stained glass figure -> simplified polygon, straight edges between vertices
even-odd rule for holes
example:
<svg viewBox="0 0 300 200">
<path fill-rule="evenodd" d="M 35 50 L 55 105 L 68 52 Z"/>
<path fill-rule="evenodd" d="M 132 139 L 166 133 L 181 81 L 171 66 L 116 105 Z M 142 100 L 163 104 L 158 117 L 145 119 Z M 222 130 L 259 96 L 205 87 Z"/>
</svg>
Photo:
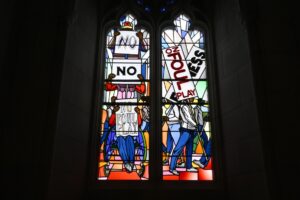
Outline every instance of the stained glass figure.
<svg viewBox="0 0 300 200">
<path fill-rule="evenodd" d="M 150 67 L 149 58 L 150 50 L 149 46 L 150 42 L 150 37 L 148 32 L 144 29 L 136 29 L 137 21 L 131 14 L 126 14 L 120 18 L 120 26 L 116 27 L 109 31 L 106 38 L 104 80 L 104 88 L 102 101 L 99 132 L 100 138 L 100 150 L 98 166 L 98 180 L 149 180 L 149 136 L 150 126 L 149 122 L 150 110 L 149 102 L 150 88 L 149 80 L 150 76 Z"/>
<path fill-rule="evenodd" d="M 190 30 L 191 20 L 185 15 L 179 15 L 174 21 L 175 28 L 164 30 L 161 37 L 162 51 L 162 134 L 163 180 L 179 180 L 202 181 L 208 181 L 213 180 L 211 145 L 212 136 L 211 131 L 211 122 L 209 118 L 209 101 L 208 96 L 206 54 L 205 47 L 204 32 L 197 30 Z"/>
</svg>

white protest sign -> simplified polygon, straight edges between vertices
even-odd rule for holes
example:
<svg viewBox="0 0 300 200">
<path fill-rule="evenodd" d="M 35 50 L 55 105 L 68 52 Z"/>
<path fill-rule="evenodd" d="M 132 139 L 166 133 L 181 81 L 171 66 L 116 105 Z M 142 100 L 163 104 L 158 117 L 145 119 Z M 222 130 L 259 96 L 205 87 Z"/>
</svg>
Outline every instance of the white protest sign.
<svg viewBox="0 0 300 200">
<path fill-rule="evenodd" d="M 194 97 L 197 97 L 197 93 L 194 85 L 192 81 L 190 81 L 191 77 L 187 64 L 183 55 L 182 50 L 180 46 L 175 46 L 163 50 L 163 53 L 165 60 L 171 79 L 175 79 L 175 81 L 173 81 L 173 85 L 176 95 L 176 96 L 179 101 L 182 100 Z"/>
<path fill-rule="evenodd" d="M 188 68 L 190 72 L 192 79 L 199 79 L 203 73 L 207 73 L 203 71 L 206 69 L 205 52 L 203 49 L 193 46 L 186 60 L 187 60 Z"/>
<path fill-rule="evenodd" d="M 116 112 L 116 136 L 137 136 L 138 134 L 138 118 L 137 114 L 134 109 L 137 106 L 133 105 L 120 105 L 120 109 Z M 117 103 L 122 102 L 136 102 L 136 99 L 124 99 L 120 100 L 116 100 Z"/>
<path fill-rule="evenodd" d="M 141 60 L 139 59 L 132 60 L 130 59 L 114 59 L 113 62 L 112 69 L 112 73 L 116 75 L 117 76 L 113 79 L 116 80 L 121 80 L 113 83 L 122 84 L 140 84 L 139 78 L 136 76 L 139 74 L 141 74 Z M 127 81 L 121 82 L 123 80 L 136 80 L 138 81 L 130 82 L 125 82 Z"/>
<path fill-rule="evenodd" d="M 139 39 L 136 35 L 136 32 L 134 31 L 119 31 L 120 33 L 120 35 L 116 36 L 115 51 L 114 53 L 119 54 L 123 54 L 138 55 L 139 49 Z"/>
</svg>

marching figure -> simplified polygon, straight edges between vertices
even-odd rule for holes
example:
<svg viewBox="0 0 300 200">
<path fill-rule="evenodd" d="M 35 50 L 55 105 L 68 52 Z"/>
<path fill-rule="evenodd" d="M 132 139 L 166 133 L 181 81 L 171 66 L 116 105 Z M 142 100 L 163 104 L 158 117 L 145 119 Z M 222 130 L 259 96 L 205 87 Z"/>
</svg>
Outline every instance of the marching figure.
<svg viewBox="0 0 300 200">
<path fill-rule="evenodd" d="M 174 146 L 176 146 L 179 140 L 180 136 L 180 121 L 179 119 L 180 115 L 178 105 L 174 104 L 171 104 L 167 109 L 165 112 L 167 116 L 163 116 L 163 121 L 166 121 L 168 125 L 167 141 L 166 154 L 166 158 L 163 162 L 164 165 L 167 165 L 169 161 L 169 157 L 172 151 Z M 176 165 L 182 167 L 184 164 L 180 158 L 180 163 L 179 163 Z M 165 100 L 168 102 L 169 102 L 169 100 Z"/>
<path fill-rule="evenodd" d="M 117 106 L 113 105 L 112 105 L 106 109 L 107 115 L 105 122 L 104 123 L 104 131 L 101 137 L 100 142 L 100 147 L 104 142 L 104 160 L 105 162 L 109 162 L 109 159 L 113 152 L 113 145 L 116 141 L 115 132 L 115 126 L 110 126 L 109 121 L 111 117 L 113 112 L 119 109 Z M 114 104 L 116 99 L 117 98 L 113 96 L 110 101 Z"/>
<path fill-rule="evenodd" d="M 141 99 L 143 102 L 147 104 L 148 105 L 143 105 L 142 108 L 141 113 L 142 111 L 142 122 L 141 129 L 144 133 L 144 131 L 148 131 L 149 133 L 150 127 L 150 111 L 149 102 L 150 104 L 149 96 L 142 96 Z"/>
<path fill-rule="evenodd" d="M 193 160 L 193 162 L 201 168 L 202 168 L 206 167 L 210 159 L 211 155 L 211 140 L 209 140 L 207 135 L 204 129 L 205 123 L 206 122 L 209 120 L 207 115 L 203 120 L 202 109 L 205 109 L 204 105 L 204 101 L 201 99 L 198 100 L 198 105 L 196 105 L 195 110 L 195 114 L 197 125 L 198 123 L 197 130 L 197 136 L 201 145 L 202 145 L 203 151 L 203 153 L 200 159 L 201 160 Z"/>
<path fill-rule="evenodd" d="M 197 169 L 193 168 L 192 165 L 193 142 L 197 125 L 195 121 L 194 112 L 192 107 L 188 104 L 182 104 L 180 110 L 180 116 L 182 120 L 181 122 L 181 126 L 180 130 L 181 134 L 178 142 L 174 149 L 172 154 L 171 157 L 170 168 L 170 172 L 174 174 L 175 175 L 179 175 L 179 173 L 176 169 L 176 165 L 178 157 L 179 157 L 183 150 L 184 146 L 186 146 L 186 167 L 187 171 L 192 172 L 197 172 Z M 191 99 L 181 101 L 184 103 L 192 103 L 194 99 L 195 98 L 189 98 Z"/>
</svg>

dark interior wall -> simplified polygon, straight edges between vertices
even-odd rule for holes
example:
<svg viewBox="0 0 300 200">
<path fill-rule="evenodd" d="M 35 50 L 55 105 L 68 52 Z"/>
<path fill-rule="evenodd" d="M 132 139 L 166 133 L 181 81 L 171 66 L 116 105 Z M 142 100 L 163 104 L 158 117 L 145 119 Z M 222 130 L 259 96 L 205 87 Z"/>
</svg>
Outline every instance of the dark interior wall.
<svg viewBox="0 0 300 200">
<path fill-rule="evenodd" d="M 50 180 L 47 195 L 47 199 L 86 199 L 87 175 L 88 155 L 90 151 L 89 141 L 91 130 L 90 128 L 92 115 L 94 111 L 92 104 L 95 97 L 94 92 L 95 82 L 96 56 L 98 44 L 97 37 L 97 8 L 97 1 L 90 0 L 86 1 L 74 1 L 72 13 L 69 17 L 62 75 L 59 98 L 59 103 L 56 132 L 55 135 Z"/>
<path fill-rule="evenodd" d="M 2 27 L 0 42 L 2 44 L 0 50 L 0 61 L 1 67 L 3 63 L 4 65 L 4 61 L 6 54 L 9 40 L 8 39 L 10 34 L 11 34 L 13 26 L 14 17 L 16 13 L 15 6 L 16 1 L 15 0 L 11 0 L 13 1 L 2 2 L 0 8 L 1 15 L 0 15 Z M 1 73 L 2 75 L 2 70 Z"/>
<path fill-rule="evenodd" d="M 1 23 L 5 30 L 1 32 L 1 89 L 4 102 L 1 106 L 4 118 L 1 122 L 1 180 L 2 186 L 0 195 L 2 199 L 84 199 L 84 193 L 86 186 L 86 175 L 87 155 L 89 150 L 87 142 L 90 135 L 89 121 L 91 117 L 92 92 L 95 85 L 94 76 L 97 40 L 97 1 L 38 1 L 32 0 L 23 2 L 15 1 L 1 3 Z"/>
<path fill-rule="evenodd" d="M 253 68 L 255 72 L 255 81 L 260 120 L 267 173 L 268 180 L 272 199 L 282 199 L 286 200 L 295 199 L 299 199 L 298 185 L 294 182 L 299 179 L 299 158 L 298 154 L 299 150 L 299 132 L 298 128 L 299 120 L 299 83 L 297 83 L 298 75 L 297 69 L 300 65 L 299 57 L 300 47 L 300 42 L 299 38 L 300 30 L 299 12 L 298 7 L 294 1 L 249 1 L 241 0 L 241 5 L 243 13 L 249 32 L 249 41 L 251 49 L 251 55 L 253 62 Z"/>
<path fill-rule="evenodd" d="M 224 156 L 226 172 L 226 185 L 230 199 L 269 199 L 267 181 L 265 173 L 264 159 L 258 115 L 257 109 L 252 66 L 249 49 L 247 28 L 243 21 L 240 8 L 239 1 L 235 0 L 227 1 L 216 1 L 214 24 L 214 30 L 216 55 L 218 75 L 220 111 L 221 111 L 222 131 Z"/>
<path fill-rule="evenodd" d="M 10 36 L 13 32 L 14 18 L 16 13 L 15 6 L 16 1 L 12 1 L 8 2 L 1 2 L 0 7 L 0 21 L 2 29 L 0 35 L 0 82 L 1 98 L 3 103 L 1 103 L 1 110 L 0 131 L 0 152 L 2 163 L 5 162 L 0 167 L 1 172 L 0 181 L 1 185 L 4 185 L 3 189 L 7 191 L 6 193 L 0 191 L 0 198 L 2 199 L 7 197 L 11 193 L 13 193 L 12 188 L 15 184 L 13 180 L 17 177 L 15 173 L 16 169 L 16 148 L 15 150 L 16 142 L 16 137 L 15 128 L 12 122 L 12 113 L 10 109 L 13 109 L 10 105 L 12 90 L 11 92 L 12 83 L 12 79 L 11 75 L 13 72 L 7 65 L 8 61 L 7 57 L 8 57 L 9 46 Z M 5 152 L 11 152 L 9 153 L 3 153 Z"/>
<path fill-rule="evenodd" d="M 43 199 L 48 183 L 48 176 L 50 169 L 53 137 L 55 132 L 58 94 L 59 87 L 65 37 L 65 18 L 68 14 L 68 1 L 5 1 L 1 3 L 1 70 L 1 96 L 4 101 L 1 105 L 1 115 L 4 119 L 1 122 L 1 180 L 2 186 L 0 195 L 2 199 Z"/>
</svg>

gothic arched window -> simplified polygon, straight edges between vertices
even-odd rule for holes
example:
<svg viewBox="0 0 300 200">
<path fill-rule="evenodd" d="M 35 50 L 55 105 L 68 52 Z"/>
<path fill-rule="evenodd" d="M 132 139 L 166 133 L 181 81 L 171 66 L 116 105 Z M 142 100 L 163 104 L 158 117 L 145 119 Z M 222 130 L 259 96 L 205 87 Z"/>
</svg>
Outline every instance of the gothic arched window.
<svg viewBox="0 0 300 200">
<path fill-rule="evenodd" d="M 166 27 L 160 34 L 160 44 L 156 47 L 152 48 L 150 56 L 150 35 L 145 28 L 139 25 L 139 19 L 128 13 L 120 17 L 118 26 L 111 27 L 106 36 L 105 57 L 103 75 L 103 90 L 101 94 L 98 134 L 99 138 L 98 180 L 151 180 L 151 177 L 159 177 L 163 181 L 171 180 L 175 181 L 182 180 L 194 182 L 199 181 L 211 181 L 215 179 L 213 175 L 211 145 L 213 132 L 211 131 L 210 106 L 208 88 L 205 32 L 199 27 L 191 28 L 192 21 L 186 14 L 180 14 L 174 18 L 174 25 Z M 161 64 L 157 66 L 150 62 L 150 57 L 154 60 L 161 60 Z M 153 51 L 153 49 L 161 49 L 161 51 Z"/>
<path fill-rule="evenodd" d="M 190 30 L 191 21 L 187 15 L 181 14 L 174 20 L 174 27 L 163 30 L 161 37 L 162 59 L 162 118 L 164 122 L 162 126 L 163 160 L 163 180 L 213 180 L 213 175 L 211 167 L 211 127 L 208 115 L 209 111 L 208 90 L 207 84 L 205 40 L 204 32 L 196 29 Z"/>
<path fill-rule="evenodd" d="M 144 28 L 137 28 L 138 21 L 132 14 L 126 14 L 120 17 L 120 26 L 112 29 L 107 33 L 105 51 L 104 90 L 102 98 L 101 124 L 99 128 L 100 140 L 100 147 L 98 177 L 99 180 L 149 180 L 149 129 L 150 107 L 149 103 L 150 87 L 149 81 L 150 77 L 150 64 L 149 60 L 150 50 L 150 35 Z"/>
</svg>

